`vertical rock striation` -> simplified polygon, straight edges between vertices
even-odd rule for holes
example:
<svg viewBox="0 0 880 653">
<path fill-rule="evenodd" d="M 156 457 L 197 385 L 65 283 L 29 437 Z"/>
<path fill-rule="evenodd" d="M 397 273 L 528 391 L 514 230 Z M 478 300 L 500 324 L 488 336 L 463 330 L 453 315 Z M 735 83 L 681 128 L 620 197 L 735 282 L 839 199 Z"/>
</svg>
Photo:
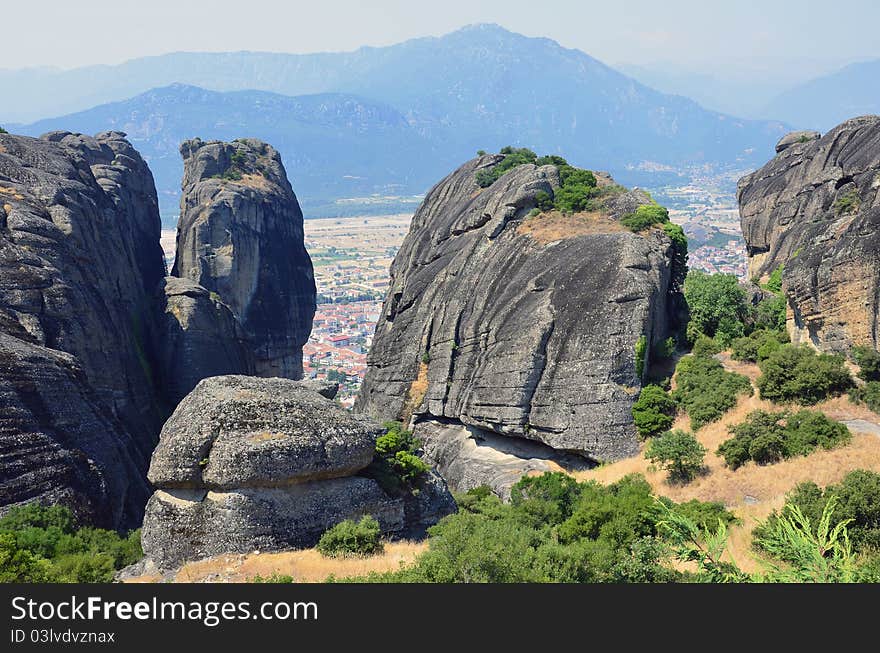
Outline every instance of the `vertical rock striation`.
<svg viewBox="0 0 880 653">
<path fill-rule="evenodd" d="M 253 373 L 262 376 L 274 376 L 297 379 L 302 377 L 302 347 L 308 339 L 315 308 L 315 287 L 311 262 L 303 243 L 303 216 L 278 154 L 271 146 L 256 140 L 244 139 L 229 143 L 194 140 L 182 144 L 181 151 L 184 161 L 183 191 L 177 241 L 177 255 L 172 274 L 192 281 L 218 296 L 229 308 L 240 325 L 246 347 L 253 359 Z"/>
<path fill-rule="evenodd" d="M 155 191 L 148 167 L 120 132 L 108 132 L 91 137 L 55 131 L 39 139 L 0 134 L 0 330 L 4 334 L 0 357 L 0 389 L 7 409 L 0 422 L 0 506 L 36 499 L 52 501 L 65 497 L 79 514 L 101 525 L 137 524 L 149 492 L 144 473 L 162 418 L 153 377 L 151 344 L 157 329 L 153 300 L 155 288 L 165 273 L 159 240 L 160 224 Z"/>
<path fill-rule="evenodd" d="M 762 278 L 784 264 L 782 280 L 788 303 L 787 322 L 792 341 L 809 343 L 823 351 L 846 351 L 854 345 L 880 346 L 880 148 L 880 116 L 866 116 L 847 121 L 821 137 L 813 132 L 797 133 L 781 140 L 775 158 L 757 171 L 739 180 L 738 196 L 743 234 L 748 248 L 750 275 Z"/>
</svg>

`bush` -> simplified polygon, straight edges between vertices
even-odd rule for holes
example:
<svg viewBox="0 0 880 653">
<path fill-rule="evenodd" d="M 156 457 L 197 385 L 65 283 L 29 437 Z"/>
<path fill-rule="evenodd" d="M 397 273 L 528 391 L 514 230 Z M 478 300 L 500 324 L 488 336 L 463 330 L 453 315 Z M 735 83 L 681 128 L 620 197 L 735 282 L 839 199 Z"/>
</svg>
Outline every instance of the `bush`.
<svg viewBox="0 0 880 653">
<path fill-rule="evenodd" d="M 769 276 L 764 288 L 775 293 L 780 293 L 782 289 L 782 277 L 784 269 L 784 265 L 779 265 Z"/>
<path fill-rule="evenodd" d="M 649 228 L 656 224 L 663 224 L 668 222 L 668 209 L 655 203 L 640 206 L 633 212 L 623 216 L 620 221 L 621 225 L 634 232 L 639 232 Z"/>
<path fill-rule="evenodd" d="M 719 502 L 703 502 L 696 499 L 693 499 L 677 505 L 673 505 L 673 510 L 689 519 L 701 528 L 714 531 L 718 526 L 719 522 L 727 525 L 737 521 L 736 516 L 725 507 L 723 503 Z M 671 504 L 667 499 L 666 501 Z"/>
<path fill-rule="evenodd" d="M 725 464 L 734 470 L 751 460 L 759 464 L 770 464 L 786 458 L 809 454 L 817 448 L 831 449 L 850 440 L 851 436 L 846 426 L 828 418 L 819 411 L 801 410 L 794 413 L 782 412 L 771 412 L 759 410 L 749 414 L 743 423 L 730 427 L 729 431 L 733 437 L 719 445 L 717 453 L 725 459 Z"/>
<path fill-rule="evenodd" d="M 509 146 L 501 149 L 500 153 L 504 155 L 504 159 L 492 167 L 479 170 L 476 174 L 476 182 L 480 187 L 485 188 L 491 185 L 504 174 L 510 170 L 521 165 L 526 164 L 535 163 L 537 156 L 534 152 L 526 148 L 521 148 L 517 149 Z"/>
<path fill-rule="evenodd" d="M 752 394 L 752 387 L 747 377 L 725 370 L 720 362 L 712 358 L 691 355 L 681 359 L 676 368 L 677 387 L 672 396 L 689 414 L 692 429 L 697 430 L 706 424 L 717 420 L 728 410 L 735 406 L 739 395 L 745 393 Z"/>
<path fill-rule="evenodd" d="M 864 386 L 858 387 L 854 387 L 849 394 L 851 400 L 865 405 L 874 412 L 880 413 L 880 382 L 876 381 L 869 381 Z"/>
<path fill-rule="evenodd" d="M 818 354 L 808 346 L 781 345 L 759 364 L 762 374 L 757 381 L 761 398 L 779 402 L 793 402 L 805 405 L 815 404 L 830 396 L 844 392 L 853 385 L 850 374 L 845 366 L 843 357 L 835 355 Z"/>
<path fill-rule="evenodd" d="M 0 134 L 8 134 L 9 132 L 5 130 L 1 125 L 0 127 Z"/>
<path fill-rule="evenodd" d="M 762 330 L 754 331 L 748 336 L 735 339 L 731 344 L 731 356 L 734 360 L 753 362 L 757 362 L 765 360 L 774 352 L 782 346 L 782 335 L 776 331 Z"/>
<path fill-rule="evenodd" d="M 832 497 L 836 498 L 834 516 L 836 520 L 851 519 L 848 530 L 854 551 L 858 553 L 876 554 L 880 549 L 880 473 L 863 470 L 856 470 L 847 474 L 840 483 L 822 489 L 812 482 L 800 483 L 787 497 L 787 503 L 799 508 L 812 524 L 817 525 L 825 507 Z M 779 517 L 778 513 L 774 513 L 766 522 L 755 529 L 753 534 L 758 548 L 761 540 Z"/>
<path fill-rule="evenodd" d="M 672 241 L 673 247 L 673 256 L 670 289 L 675 292 L 681 292 L 688 272 L 688 241 L 683 229 L 678 225 L 671 222 L 666 222 L 661 225 L 664 232 Z"/>
<path fill-rule="evenodd" d="M 877 352 L 873 347 L 861 346 L 852 348 L 851 355 L 854 361 L 860 368 L 858 377 L 866 381 L 880 381 L 880 352 Z"/>
<path fill-rule="evenodd" d="M 723 348 L 716 340 L 702 334 L 698 334 L 695 340 L 691 351 L 693 356 L 706 358 L 721 352 Z"/>
<path fill-rule="evenodd" d="M 293 577 L 289 575 L 285 575 L 274 573 L 265 577 L 258 575 L 251 578 L 249 582 L 267 584 L 288 584 L 293 583 Z"/>
<path fill-rule="evenodd" d="M 670 480 L 685 482 L 693 479 L 699 471 L 703 468 L 706 450 L 696 439 L 692 434 L 678 430 L 669 431 L 651 440 L 645 452 L 645 457 L 649 460 L 658 464 L 669 473 Z"/>
<path fill-rule="evenodd" d="M 851 189 L 838 197 L 833 204 L 833 208 L 836 215 L 840 216 L 858 212 L 861 206 L 861 198 L 857 189 Z"/>
<path fill-rule="evenodd" d="M 323 555 L 327 557 L 365 557 L 383 552 L 383 546 L 380 540 L 381 536 L 381 531 L 378 521 L 370 515 L 365 515 L 357 522 L 346 520 L 332 527 L 321 536 L 316 548 Z"/>
<path fill-rule="evenodd" d="M 377 438 L 376 449 L 373 460 L 365 471 L 365 475 L 377 481 L 385 491 L 395 495 L 412 492 L 420 477 L 429 471 L 429 467 L 418 455 L 419 443 L 413 436 L 412 431 L 404 430 L 400 422 L 388 422 L 383 425 L 386 430 L 385 434 Z"/>
<path fill-rule="evenodd" d="M 676 409 L 675 401 L 660 387 L 656 385 L 649 385 L 642 388 L 638 400 L 631 406 L 635 425 L 641 438 L 653 437 L 670 429 L 673 422 Z"/>
<path fill-rule="evenodd" d="M 140 543 L 140 531 L 134 531 L 125 538 L 113 531 L 88 527 L 77 529 L 72 512 L 64 506 L 45 506 L 34 503 L 13 507 L 0 521 L 0 536 L 3 540 L 4 553 L 0 553 L 0 574 L 8 578 L 20 573 L 19 582 L 110 582 L 115 571 L 135 562 L 143 556 Z M 29 580 L 34 578 L 42 579 L 37 581 Z"/>
<path fill-rule="evenodd" d="M 684 293 L 690 313 L 690 320 L 687 330 L 688 339 L 693 342 L 700 333 L 713 338 L 721 325 L 724 336 L 732 338 L 742 334 L 740 326 L 748 314 L 745 291 L 741 288 L 735 274 L 708 274 L 692 269 L 688 274 L 684 284 Z"/>
<path fill-rule="evenodd" d="M 765 329 L 779 332 L 782 338 L 781 342 L 788 342 L 788 336 L 785 332 L 786 326 L 786 300 L 785 296 L 780 294 L 774 297 L 766 298 L 760 301 L 755 310 L 753 321 L 753 328 L 758 329 Z"/>
<path fill-rule="evenodd" d="M 644 378 L 645 364 L 645 357 L 647 350 L 647 339 L 645 335 L 640 335 L 635 345 L 635 369 L 638 380 Z"/>
</svg>

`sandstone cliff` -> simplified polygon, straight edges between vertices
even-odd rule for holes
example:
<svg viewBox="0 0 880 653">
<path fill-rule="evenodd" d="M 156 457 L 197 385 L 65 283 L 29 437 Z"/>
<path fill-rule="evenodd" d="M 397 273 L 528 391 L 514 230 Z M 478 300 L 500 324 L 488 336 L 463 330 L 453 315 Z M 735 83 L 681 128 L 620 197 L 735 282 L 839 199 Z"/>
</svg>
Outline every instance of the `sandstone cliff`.
<svg viewBox="0 0 880 653">
<path fill-rule="evenodd" d="M 297 379 L 302 377 L 302 347 L 308 339 L 315 308 L 315 287 L 311 262 L 303 243 L 303 216 L 278 154 L 270 145 L 246 138 L 231 143 L 207 142 L 195 139 L 181 144 L 184 167 L 183 190 L 177 240 L 177 254 L 172 275 L 190 280 L 219 296 L 232 312 L 241 327 L 246 346 L 253 358 L 253 374 Z"/>
<path fill-rule="evenodd" d="M 107 132 L 93 138 L 56 131 L 38 139 L 0 134 L 0 330 L 3 334 L 0 388 L 7 410 L 0 423 L 0 506 L 35 499 L 55 501 L 64 496 L 79 514 L 100 525 L 136 524 L 149 491 L 143 474 L 162 419 L 152 376 L 150 348 L 156 328 L 152 292 L 165 273 L 159 238 L 160 225 L 155 190 L 147 165 L 119 132 Z"/>
<path fill-rule="evenodd" d="M 866 116 L 845 122 L 820 138 L 815 132 L 798 133 L 780 140 L 777 156 L 764 167 L 740 180 L 738 192 L 743 233 L 748 247 L 750 275 L 763 278 L 783 264 L 783 289 L 788 301 L 788 326 L 793 342 L 807 342 L 824 351 L 847 351 L 853 344 L 880 347 L 880 299 L 877 292 L 880 287 L 880 153 L 880 116 Z"/>
<path fill-rule="evenodd" d="M 183 400 L 163 428 L 159 444 L 152 459 L 148 478 L 158 487 L 147 507 L 143 530 L 143 548 L 148 560 L 161 569 L 173 568 L 183 562 L 223 553 L 273 550 L 313 546 L 323 532 L 340 521 L 368 514 L 375 516 L 386 534 L 400 533 L 412 527 L 429 525 L 455 508 L 443 481 L 431 476 L 422 484 L 415 508 L 405 498 L 388 496 L 374 480 L 356 475 L 372 461 L 377 436 L 383 431 L 376 422 L 348 413 L 308 382 L 238 376 L 206 378 Z"/>
<path fill-rule="evenodd" d="M 423 440 L 429 458 L 454 488 L 464 489 L 487 482 L 502 494 L 524 471 L 549 469 L 567 453 L 594 460 L 613 460 L 635 454 L 638 446 L 630 409 L 642 383 L 636 372 L 635 347 L 641 335 L 651 344 L 669 335 L 671 242 L 659 229 L 635 235 L 621 226 L 617 219 L 650 199 L 638 190 L 611 196 L 601 213 L 529 216 L 541 191 L 551 196 L 560 184 L 556 166 L 520 165 L 483 190 L 474 180 L 477 172 L 497 164 L 501 157 L 489 154 L 466 163 L 432 189 L 415 215 L 409 233 L 391 268 L 392 281 L 370 352 L 369 368 L 355 408 L 382 419 L 415 417 L 416 435 Z"/>
</svg>

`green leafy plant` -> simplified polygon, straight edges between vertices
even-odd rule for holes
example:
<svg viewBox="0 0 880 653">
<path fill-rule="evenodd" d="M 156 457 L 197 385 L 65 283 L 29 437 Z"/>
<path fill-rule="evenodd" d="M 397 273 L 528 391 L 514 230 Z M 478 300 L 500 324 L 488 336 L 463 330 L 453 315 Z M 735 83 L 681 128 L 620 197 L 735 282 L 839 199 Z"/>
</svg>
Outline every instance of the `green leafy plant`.
<svg viewBox="0 0 880 653">
<path fill-rule="evenodd" d="M 762 374 L 756 382 L 761 398 L 777 402 L 791 402 L 807 405 L 815 404 L 830 396 L 844 392 L 854 385 L 842 356 L 827 354 L 819 354 L 807 346 L 782 345 L 759 364 Z"/>
<path fill-rule="evenodd" d="M 634 232 L 639 232 L 649 228 L 654 225 L 663 224 L 669 222 L 668 210 L 657 203 L 639 206 L 634 212 L 624 215 L 620 221 L 621 225 Z"/>
<path fill-rule="evenodd" d="M 636 374 L 639 379 L 643 378 L 645 369 L 645 357 L 647 350 L 647 339 L 645 335 L 640 335 L 635 345 L 635 366 Z"/>
<path fill-rule="evenodd" d="M 852 359 L 860 368 L 858 376 L 865 381 L 880 381 L 880 353 L 872 347 L 864 346 L 857 346 L 852 348 L 851 353 Z"/>
<path fill-rule="evenodd" d="M 691 428 L 697 430 L 706 424 L 718 420 L 727 411 L 734 407 L 739 396 L 743 394 L 751 395 L 753 391 L 748 378 L 739 374 L 726 371 L 721 363 L 713 358 L 691 355 L 682 358 L 676 367 L 677 386 L 672 398 L 687 412 L 691 422 Z"/>
<path fill-rule="evenodd" d="M 381 529 L 377 520 L 369 515 L 365 515 L 357 522 L 350 520 L 346 520 L 332 527 L 321 536 L 316 548 L 323 555 L 327 557 L 364 557 L 373 555 L 383 552 L 383 546 L 381 540 Z"/>
<path fill-rule="evenodd" d="M 865 405 L 874 412 L 880 413 L 880 381 L 870 381 L 862 386 L 852 388 L 849 393 L 849 397 L 853 402 Z"/>
<path fill-rule="evenodd" d="M 837 197 L 833 205 L 833 209 L 836 215 L 840 216 L 859 212 L 861 205 L 861 198 L 858 189 L 853 188 Z"/>
<path fill-rule="evenodd" d="M 679 482 L 686 482 L 692 480 L 704 466 L 706 449 L 692 434 L 678 429 L 672 431 L 668 431 L 652 439 L 646 448 L 645 453 L 646 458 L 669 472 L 669 480 Z"/>
<path fill-rule="evenodd" d="M 656 385 L 648 385 L 643 387 L 636 402 L 632 405 L 632 411 L 634 422 L 640 437 L 645 438 L 652 437 L 669 430 L 673 422 L 676 409 L 676 402 L 662 388 Z"/>
<path fill-rule="evenodd" d="M 419 443 L 413 436 L 412 432 L 404 429 L 400 422 L 388 422 L 383 425 L 387 432 L 377 438 L 376 449 L 373 460 L 363 473 L 367 476 L 376 480 L 385 491 L 395 495 L 413 493 L 420 478 L 429 471 L 429 467 L 418 455 Z"/>
<path fill-rule="evenodd" d="M 769 276 L 764 288 L 775 293 L 780 293 L 782 289 L 782 277 L 784 269 L 784 265 L 780 265 L 776 268 L 775 268 Z"/>
<path fill-rule="evenodd" d="M 687 337 L 690 342 L 694 342 L 700 334 L 713 338 L 721 328 L 723 336 L 731 339 L 743 335 L 743 324 L 748 314 L 745 292 L 740 286 L 737 277 L 731 274 L 708 274 L 692 269 L 687 275 L 684 285 L 684 294 L 690 314 L 690 321 L 687 326 Z"/>
</svg>

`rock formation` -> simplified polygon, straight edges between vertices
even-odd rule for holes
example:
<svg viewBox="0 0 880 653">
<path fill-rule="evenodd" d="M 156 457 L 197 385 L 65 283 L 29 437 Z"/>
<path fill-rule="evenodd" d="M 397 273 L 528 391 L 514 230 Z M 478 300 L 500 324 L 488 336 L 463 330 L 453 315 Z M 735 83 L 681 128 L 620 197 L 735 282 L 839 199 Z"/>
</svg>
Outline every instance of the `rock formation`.
<svg viewBox="0 0 880 653">
<path fill-rule="evenodd" d="M 455 507 L 446 489 L 436 478 L 429 478 L 417 500 L 422 502 L 418 510 L 407 510 L 407 500 L 389 497 L 374 480 L 356 475 L 371 462 L 380 428 L 376 423 L 344 410 L 308 382 L 238 376 L 205 378 L 181 403 L 165 425 L 150 465 L 149 479 L 158 489 L 148 503 L 142 537 L 145 555 L 161 569 L 169 569 L 183 562 L 228 552 L 247 552 L 313 546 L 326 529 L 345 519 L 370 514 L 377 518 L 385 533 L 400 533 L 409 527 L 431 523 Z"/>
<path fill-rule="evenodd" d="M 171 275 L 191 280 L 219 296 L 231 310 L 241 326 L 257 375 L 299 379 L 302 375 L 302 347 L 308 339 L 315 308 L 315 287 L 311 262 L 303 243 L 303 216 L 278 154 L 271 146 L 256 140 L 244 139 L 229 143 L 194 140 L 182 143 L 181 152 L 184 159 L 183 191 L 177 241 L 177 255 Z"/>
<path fill-rule="evenodd" d="M 55 131 L 39 139 L 0 134 L 0 330 L 4 334 L 0 367 L 0 392 L 8 409 L 0 421 L 0 506 L 31 500 L 55 501 L 65 496 L 76 512 L 94 523 L 105 525 L 136 524 L 149 491 L 143 474 L 162 419 L 152 378 L 150 347 L 155 328 L 152 292 L 165 273 L 159 240 L 160 223 L 152 177 L 145 163 L 120 132 L 109 132 L 90 137 Z"/>
<path fill-rule="evenodd" d="M 416 433 L 441 474 L 458 490 L 489 482 L 502 495 L 524 471 L 551 469 L 570 453 L 581 460 L 616 460 L 638 451 L 630 408 L 642 383 L 636 372 L 635 347 L 642 335 L 651 344 L 669 336 L 671 241 L 660 229 L 634 234 L 622 227 L 617 219 L 650 200 L 639 190 L 610 196 L 603 214 L 529 216 L 541 191 L 552 195 L 560 185 L 556 166 L 522 165 L 506 173 L 485 190 L 475 182 L 476 173 L 501 161 L 498 155 L 487 155 L 468 162 L 432 189 L 414 217 L 409 233 L 391 268 L 392 281 L 369 355 L 369 368 L 355 408 L 381 420 L 414 416 Z"/>
<path fill-rule="evenodd" d="M 743 232 L 749 257 L 750 276 L 763 278 L 783 264 L 783 290 L 788 300 L 787 323 L 793 342 L 807 342 L 824 351 L 847 351 L 853 344 L 880 347 L 880 299 L 877 292 L 880 285 L 880 144 L 880 117 L 868 116 L 846 121 L 819 139 L 817 133 L 800 133 L 781 139 L 776 158 L 739 182 L 738 194 Z"/>
</svg>

